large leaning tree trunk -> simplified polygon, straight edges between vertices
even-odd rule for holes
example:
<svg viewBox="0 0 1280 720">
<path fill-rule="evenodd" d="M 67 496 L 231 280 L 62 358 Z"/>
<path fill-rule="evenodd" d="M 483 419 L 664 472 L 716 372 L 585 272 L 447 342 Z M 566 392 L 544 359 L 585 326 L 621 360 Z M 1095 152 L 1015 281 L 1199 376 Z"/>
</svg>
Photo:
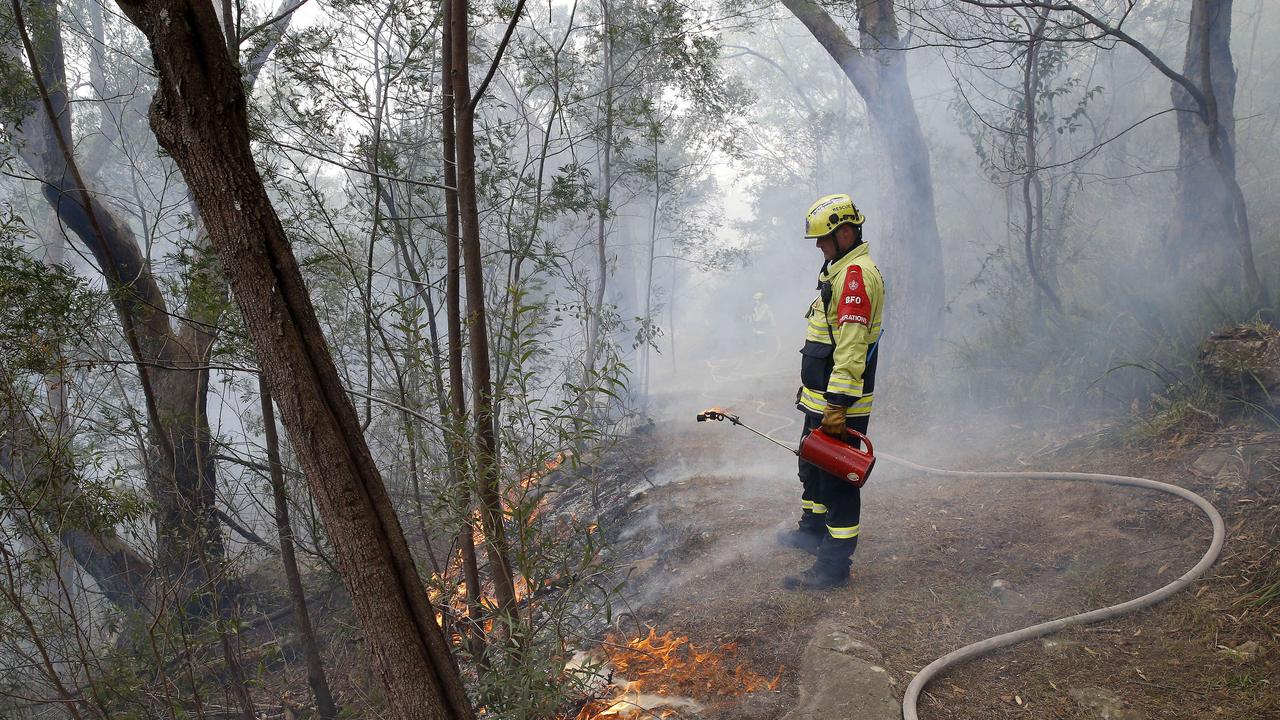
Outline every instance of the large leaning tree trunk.
<svg viewBox="0 0 1280 720">
<path fill-rule="evenodd" d="M 897 25 L 892 0 L 857 0 L 860 47 L 853 44 L 842 29 L 815 0 L 783 0 L 783 4 L 801 21 L 844 72 L 866 104 L 872 123 L 883 143 L 882 162 L 873 172 L 890 175 L 895 202 L 894 221 L 885 255 L 886 275 L 892 276 L 894 291 L 887 308 L 896 334 L 906 346 L 923 351 L 933 348 L 943 332 L 945 284 L 940 238 L 937 224 L 929 153 L 915 108 L 907 75 L 905 48 Z"/>
<path fill-rule="evenodd" d="M 1233 264 L 1222 250 L 1224 244 L 1236 245 L 1248 300 L 1259 308 L 1267 301 L 1255 267 L 1245 199 L 1236 179 L 1234 103 L 1237 79 L 1230 48 L 1232 0 L 1197 0 L 1193 1 L 1182 76 L 1197 88 L 1201 97 L 1194 97 L 1186 86 L 1174 81 L 1171 92 L 1179 135 L 1179 155 L 1176 173 L 1177 185 L 1174 212 L 1166 238 L 1169 259 L 1177 268 L 1196 267 L 1221 279 Z"/>
<path fill-rule="evenodd" d="M 391 716 L 405 720 L 473 718 L 458 669 L 437 621 L 384 483 L 366 444 L 354 407 L 341 382 L 290 245 L 253 160 L 247 122 L 247 103 L 239 72 L 229 56 L 212 4 L 203 0 L 119 0 L 120 8 L 148 39 L 160 83 L 150 109 L 150 123 L 161 145 L 171 154 L 192 193 L 254 342 L 262 371 L 317 504 L 386 694 Z"/>
<path fill-rule="evenodd" d="M 10 61 L 23 60 L 32 68 L 37 93 L 13 138 L 19 154 L 41 184 L 42 193 L 63 225 L 94 258 L 108 286 L 141 381 L 148 420 L 147 488 L 155 507 L 157 569 L 183 602 L 207 594 L 223 557 L 223 543 L 215 511 L 215 473 L 207 413 L 208 363 L 218 317 L 216 304 L 189 302 L 188 317 L 173 325 L 166 300 L 131 227 L 91 189 L 77 159 L 57 9 L 52 0 L 14 1 L 10 7 L 14 15 L 13 34 L 6 33 L 0 50 Z M 128 567 L 117 567 L 126 554 L 117 552 L 105 557 L 85 557 L 85 546 L 73 550 L 79 562 L 101 583 L 103 572 L 136 578 L 133 561 Z"/>
</svg>

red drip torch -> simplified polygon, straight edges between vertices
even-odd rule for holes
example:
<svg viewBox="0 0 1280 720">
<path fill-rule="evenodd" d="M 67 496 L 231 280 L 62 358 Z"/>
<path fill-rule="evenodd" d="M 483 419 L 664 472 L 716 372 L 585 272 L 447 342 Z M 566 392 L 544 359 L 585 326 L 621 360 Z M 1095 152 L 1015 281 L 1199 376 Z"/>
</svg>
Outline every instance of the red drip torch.
<svg viewBox="0 0 1280 720">
<path fill-rule="evenodd" d="M 720 421 L 727 420 L 783 448 L 829 473 L 846 480 L 856 487 L 863 487 L 875 464 L 874 447 L 867 436 L 855 430 L 847 430 L 848 434 L 861 441 L 865 446 L 865 450 L 855 447 L 844 440 L 835 438 L 816 428 L 803 438 L 797 450 L 741 422 L 740 418 L 719 407 L 714 407 L 698 413 L 697 422 L 712 420 Z"/>
</svg>

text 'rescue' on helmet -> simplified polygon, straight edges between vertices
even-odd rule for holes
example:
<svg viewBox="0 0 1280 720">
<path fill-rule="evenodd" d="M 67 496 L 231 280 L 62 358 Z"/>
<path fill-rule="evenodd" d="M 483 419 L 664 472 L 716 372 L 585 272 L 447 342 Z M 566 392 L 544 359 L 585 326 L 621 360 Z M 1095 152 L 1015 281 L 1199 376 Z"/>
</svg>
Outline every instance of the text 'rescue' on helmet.
<svg viewBox="0 0 1280 720">
<path fill-rule="evenodd" d="M 811 239 L 825 236 L 833 232 L 842 224 L 861 226 L 865 219 L 854 204 L 850 196 L 846 194 L 833 194 L 818 199 L 810 208 L 806 216 L 805 229 L 805 237 Z"/>
</svg>

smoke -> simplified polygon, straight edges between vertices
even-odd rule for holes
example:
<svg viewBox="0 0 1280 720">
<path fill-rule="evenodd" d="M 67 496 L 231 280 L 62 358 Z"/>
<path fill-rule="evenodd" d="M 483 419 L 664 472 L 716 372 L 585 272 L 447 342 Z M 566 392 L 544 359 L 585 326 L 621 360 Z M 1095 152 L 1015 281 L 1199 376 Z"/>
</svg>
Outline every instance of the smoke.
<svg viewBox="0 0 1280 720">
<path fill-rule="evenodd" d="M 1238 284 L 1204 267 L 1171 265 L 1165 239 L 1172 214 L 1179 149 L 1168 80 L 1131 48 L 1058 44 L 1045 52 L 1038 109 L 1041 126 L 1036 163 L 1045 201 L 1034 253 L 1065 308 L 1057 314 L 1029 279 L 1025 248 L 1023 180 L 1028 169 L 1017 116 L 1022 68 L 1012 45 L 938 47 L 943 32 L 915 16 L 902 19 L 912 34 L 908 65 L 913 98 L 928 143 L 946 279 L 946 325 L 935 353 L 920 356 L 894 340 L 904 329 L 887 325 L 870 433 L 879 450 L 929 465 L 978 469 L 1019 462 L 1055 466 L 1079 456 L 1047 453 L 1119 416 L 1173 377 L 1191 378 L 1196 345 L 1213 325 L 1243 320 Z M 823 193 L 849 192 L 867 216 L 866 239 L 885 276 L 889 303 L 911 304 L 917 299 L 897 291 L 914 269 L 911 256 L 891 243 L 895 206 L 883 148 L 847 78 L 795 20 L 779 11 L 766 30 L 725 37 L 724 70 L 735 73 L 757 94 L 746 131 L 717 174 L 727 211 L 717 243 L 746 247 L 742 262 L 726 268 L 682 266 L 655 366 L 650 414 L 672 439 L 669 457 L 650 474 L 660 489 L 706 487 L 726 506 L 755 503 L 754 533 L 697 544 L 698 516 L 678 521 L 654 514 L 644 529 L 699 548 L 678 576 L 646 586 L 651 600 L 695 577 L 739 571 L 746 557 L 778 555 L 765 525 L 785 526 L 799 516 L 795 459 L 781 449 L 728 424 L 697 425 L 692 417 L 708 406 L 723 406 L 779 440 L 796 443 L 802 415 L 793 406 L 806 311 L 822 258 L 800 230 L 805 208 Z M 1102 575 L 1117 594 L 1148 573 L 1126 551 L 1165 529 L 1152 522 L 1147 498 L 1019 483 L 931 480 L 881 461 L 863 493 L 866 539 L 857 559 L 877 583 L 905 583 L 916 573 L 939 573 L 973 592 L 976 616 L 1012 622 L 1062 598 L 1062 588 Z M 1266 133 L 1280 113 L 1275 50 L 1253 41 L 1280 24 L 1276 7 L 1237 7 L 1234 39 L 1240 171 L 1256 229 L 1255 250 L 1263 266 L 1275 267 L 1280 205 L 1264 188 L 1280 162 L 1280 146 Z M 1180 67 L 1190 3 L 1178 1 L 1133 21 L 1132 31 L 1173 67 Z M 1094 531 L 1111 542 L 1088 558 L 1069 550 L 1083 541 L 1058 516 L 1099 514 L 1139 518 L 1121 529 L 1102 522 Z M 1236 264 L 1235 249 L 1220 237 L 1195 238 L 1202 249 Z M 756 334 L 751 311 L 767 303 L 773 323 L 762 339 Z M 952 553 L 953 568 L 927 567 L 929 553 Z M 1048 559 L 1016 573 L 1005 572 L 1032 552 Z M 1129 365 L 1168 369 L 1165 378 Z M 1192 551 L 1177 543 L 1172 563 Z M 973 26 L 942 29 L 972 37 Z M 937 601 L 902 591 L 924 606 Z"/>
<path fill-rule="evenodd" d="M 891 148 L 905 144 L 893 123 L 874 128 L 863 100 L 814 37 L 781 7 L 763 11 L 723 35 L 718 70 L 754 102 L 722 121 L 734 134 L 701 145 L 694 99 L 673 91 L 655 96 L 672 119 L 666 145 L 653 153 L 654 167 L 686 168 L 649 183 L 638 131 L 628 138 L 633 162 L 611 203 L 607 234 L 609 339 L 630 373 L 628 402 L 641 407 L 672 448 L 636 492 L 658 493 L 676 483 L 699 483 L 763 503 L 782 523 L 798 511 L 795 459 L 781 449 L 725 423 L 695 424 L 696 412 L 719 404 L 783 443 L 797 443 L 801 418 L 793 403 L 807 311 L 822 256 L 801 231 L 804 210 L 820 195 L 848 191 L 868 218 L 865 238 L 885 277 L 890 308 L 870 434 L 882 450 L 937 464 L 979 464 L 1014 432 L 1026 437 L 1036 421 L 1076 428 L 1100 411 L 1121 412 L 1162 379 L 1125 365 L 1155 363 L 1184 375 L 1195 344 L 1213 324 L 1242 319 L 1238 285 L 1197 265 L 1171 267 L 1166 246 L 1180 152 L 1168 80 L 1130 48 L 1048 42 L 1043 57 L 1037 160 L 1045 205 L 1033 253 L 1065 307 L 1057 314 L 1030 280 L 1025 256 L 1022 182 L 1027 170 L 1018 110 L 1022 45 L 970 42 L 993 30 L 949 4 L 916 3 L 900 15 L 911 95 L 928 147 L 945 280 L 943 325 L 929 355 L 904 341 L 914 330 L 892 324 L 916 303 L 922 265 L 903 242 L 904 214 L 926 201 L 924 192 L 898 197 Z M 296 32 L 334 19 L 325 5 L 306 5 L 258 92 L 264 173 L 303 258 L 341 370 L 354 388 L 366 378 L 366 340 L 356 288 L 372 272 L 373 303 L 388 308 L 413 294 L 391 237 L 371 232 L 368 119 L 345 112 L 344 93 L 373 97 L 375 48 L 414 53 L 414 77 L 390 89 L 387 177 L 401 177 L 416 260 L 438 286 L 442 269 L 436 121 L 434 52 L 413 27 L 375 41 L 359 17 L 332 24 L 352 60 L 333 61 L 325 34 Z M 595 285 L 593 221 L 598 128 L 597 67 L 566 56 L 559 96 L 530 68 L 559 46 L 586 57 L 593 52 L 590 19 L 567 31 L 568 6 L 554 3 L 531 20 L 544 35 L 518 32 L 502 73 L 479 108 L 486 140 L 485 228 L 496 329 L 517 324 L 510 289 L 519 248 L 536 257 L 523 267 L 522 301 L 541 302 L 548 316 L 529 337 L 553 357 L 527 375 L 549 407 L 579 381 L 584 307 Z M 115 25 L 123 38 L 108 56 L 84 33 L 66 32 L 78 147 L 93 158 L 93 182 L 136 230 L 157 273 L 182 286 L 197 233 L 183 189 L 145 124 L 151 81 L 132 57 L 146 55 L 136 36 Z M 1234 30 L 1238 166 L 1253 222 L 1258 263 L 1274 286 L 1280 240 L 1280 195 L 1271 191 L 1280 160 L 1277 132 L 1280 47 L 1260 41 L 1280 29 L 1280 5 L 1237 2 Z M 214 382 L 211 419 L 228 455 L 247 462 L 258 456 L 252 385 L 234 372 Z M 1175 69 L 1181 65 L 1189 1 L 1143 5 L 1130 30 Z M 408 479 L 399 414 L 382 405 L 370 426 L 382 466 Z M 55 218 L 39 215 L 39 189 L 15 175 L 0 180 L 6 199 L 52 240 L 63 237 Z M 266 527 L 267 516 L 248 504 L 258 475 L 221 457 L 231 506 L 253 527 Z M 699 558 L 696 569 L 715 570 L 762 549 L 769 538 L 749 537 Z M 424 316 L 387 314 L 392 345 L 412 333 L 428 347 Z M 434 413 L 430 378 L 423 372 L 405 392 L 385 395 Z M 867 495 L 891 501 L 889 489 L 912 479 L 882 462 Z M 1235 263 L 1234 249 L 1220 236 L 1190 238 L 1204 251 Z M 390 389 L 398 369 L 379 362 L 368 384 Z M 104 430 L 99 441 L 124 453 L 133 437 Z M 107 359 L 128 368 L 121 338 L 111 337 Z M 477 43 L 495 45 L 504 25 L 481 28 Z M 99 276 L 87 257 L 68 257 L 85 276 Z M 241 328 L 228 327 L 229 356 L 243 340 Z M 336 65 L 357 79 L 329 78 L 322 71 Z M 837 17 L 855 39 L 855 25 Z"/>
</svg>

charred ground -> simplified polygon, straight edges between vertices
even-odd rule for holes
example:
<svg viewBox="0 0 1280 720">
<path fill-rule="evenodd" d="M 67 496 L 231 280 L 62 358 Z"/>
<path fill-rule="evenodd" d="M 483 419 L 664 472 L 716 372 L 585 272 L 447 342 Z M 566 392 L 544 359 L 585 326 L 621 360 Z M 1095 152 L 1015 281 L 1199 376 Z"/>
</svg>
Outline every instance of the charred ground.
<svg viewBox="0 0 1280 720">
<path fill-rule="evenodd" d="M 629 611 L 617 620 L 618 632 L 675 631 L 702 645 L 734 644 L 739 661 L 757 673 L 782 673 L 776 690 L 733 696 L 730 687 L 707 693 L 701 711 L 679 710 L 680 717 L 777 719 L 795 706 L 801 682 L 800 657 L 815 632 L 842 629 L 878 648 L 899 696 L 914 673 L 930 661 L 966 643 L 1033 623 L 1127 600 L 1170 581 L 1194 564 L 1209 542 L 1210 524 L 1189 504 L 1153 493 L 1078 483 L 947 479 L 916 475 L 882 463 L 864 492 L 863 529 L 850 587 L 823 595 L 782 590 L 781 579 L 808 564 L 808 556 L 773 544 L 774 531 L 795 519 L 798 491 L 793 459 L 729 426 L 694 426 L 692 405 L 677 408 L 631 442 L 626 454 L 636 473 L 601 526 L 613 529 L 619 561 L 629 567 Z M 1013 428 L 996 446 L 966 444 L 967 429 L 947 424 L 922 430 L 918 419 L 890 416 L 873 423 L 872 432 L 886 453 L 933 437 L 925 463 L 961 469 L 1047 469 L 1139 475 L 1188 487 L 1213 501 L 1228 523 L 1227 543 L 1219 564 L 1189 590 L 1149 612 L 1028 643 L 962 667 L 931 685 L 921 704 L 922 718 L 1122 718 L 1128 720 L 1197 717 L 1264 718 L 1280 716 L 1275 643 L 1280 627 L 1276 547 L 1280 537 L 1280 434 L 1275 426 L 1243 419 L 1203 428 L 1186 424 L 1155 437 L 1125 432 L 1122 426 L 1056 428 L 1048 432 Z M 799 432 L 780 382 L 759 379 L 754 389 L 780 402 L 723 398 L 748 421 L 788 441 Z"/>
</svg>

